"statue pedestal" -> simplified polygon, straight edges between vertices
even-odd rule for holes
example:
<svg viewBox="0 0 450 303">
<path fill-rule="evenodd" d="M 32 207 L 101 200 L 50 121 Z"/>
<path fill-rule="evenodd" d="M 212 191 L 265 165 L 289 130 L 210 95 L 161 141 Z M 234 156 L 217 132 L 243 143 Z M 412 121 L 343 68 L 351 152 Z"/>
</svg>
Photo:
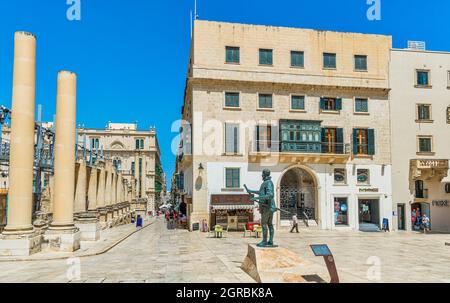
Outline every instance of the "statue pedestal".
<svg viewBox="0 0 450 303">
<path fill-rule="evenodd" d="M 313 282 L 320 283 L 324 283 L 325 281 L 315 273 L 314 265 L 312 263 L 301 258 L 291 251 L 280 247 L 274 248 L 259 248 L 254 245 L 248 245 L 248 254 L 240 268 L 259 283 L 308 283 Z"/>
</svg>

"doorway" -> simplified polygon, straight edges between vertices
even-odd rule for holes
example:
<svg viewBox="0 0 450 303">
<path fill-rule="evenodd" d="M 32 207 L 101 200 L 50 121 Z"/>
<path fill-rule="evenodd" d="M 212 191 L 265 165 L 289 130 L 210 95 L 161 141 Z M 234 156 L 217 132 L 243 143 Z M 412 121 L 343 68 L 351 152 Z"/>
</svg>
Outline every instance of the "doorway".
<svg viewBox="0 0 450 303">
<path fill-rule="evenodd" d="M 379 231 L 380 225 L 380 220 L 379 199 L 359 199 L 359 218 L 360 230 L 365 231 Z"/>
<path fill-rule="evenodd" d="M 406 218 L 405 208 L 405 204 L 398 204 L 397 206 L 398 224 L 398 230 L 402 230 L 402 231 L 406 230 L 406 223 L 405 216 Z"/>
</svg>

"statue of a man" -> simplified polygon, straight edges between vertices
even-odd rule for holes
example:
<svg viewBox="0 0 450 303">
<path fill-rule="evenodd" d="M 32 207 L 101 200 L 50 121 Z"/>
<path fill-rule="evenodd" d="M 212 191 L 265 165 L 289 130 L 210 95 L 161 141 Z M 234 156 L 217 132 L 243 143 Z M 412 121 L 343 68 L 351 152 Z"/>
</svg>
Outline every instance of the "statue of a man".
<svg viewBox="0 0 450 303">
<path fill-rule="evenodd" d="M 259 207 L 261 215 L 261 222 L 263 230 L 263 241 L 256 246 L 261 247 L 275 247 L 273 243 L 274 236 L 275 232 L 273 225 L 273 217 L 274 213 L 278 210 L 275 203 L 274 196 L 274 186 L 270 176 L 271 172 L 266 168 L 262 173 L 263 182 L 261 186 L 259 191 L 249 190 L 245 184 L 244 186 L 248 193 L 251 194 L 258 195 L 258 197 L 253 197 L 251 200 L 259 203 L 260 207 Z M 268 241 L 268 233 L 271 235 Z"/>
</svg>

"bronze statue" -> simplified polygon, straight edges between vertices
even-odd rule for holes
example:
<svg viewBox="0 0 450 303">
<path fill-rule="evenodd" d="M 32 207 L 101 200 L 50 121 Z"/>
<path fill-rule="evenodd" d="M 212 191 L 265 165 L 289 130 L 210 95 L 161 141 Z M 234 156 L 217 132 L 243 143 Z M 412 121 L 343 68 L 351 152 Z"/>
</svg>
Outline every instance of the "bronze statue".
<svg viewBox="0 0 450 303">
<path fill-rule="evenodd" d="M 276 247 L 273 242 L 275 231 L 273 225 L 273 217 L 274 213 L 278 210 L 275 203 L 274 196 L 275 195 L 273 182 L 272 182 L 270 174 L 271 174 L 270 170 L 264 169 L 262 173 L 263 182 L 261 186 L 259 191 L 249 190 L 245 184 L 244 186 L 247 192 L 252 195 L 258 195 L 258 197 L 253 197 L 250 201 L 255 201 L 259 203 L 259 207 L 261 215 L 261 222 L 263 230 L 263 241 L 256 246 L 261 247 Z M 268 233 L 271 235 L 268 241 Z"/>
</svg>

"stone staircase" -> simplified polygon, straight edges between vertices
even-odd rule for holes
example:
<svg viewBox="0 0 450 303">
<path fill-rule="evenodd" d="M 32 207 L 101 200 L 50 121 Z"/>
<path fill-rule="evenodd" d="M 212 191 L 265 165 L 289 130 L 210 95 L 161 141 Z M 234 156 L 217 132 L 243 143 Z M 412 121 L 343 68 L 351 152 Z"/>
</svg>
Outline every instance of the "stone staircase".
<svg viewBox="0 0 450 303">
<path fill-rule="evenodd" d="M 381 232 L 381 231 L 380 227 L 375 224 L 369 223 L 360 223 L 359 228 L 360 231 L 365 232 Z"/>
</svg>

